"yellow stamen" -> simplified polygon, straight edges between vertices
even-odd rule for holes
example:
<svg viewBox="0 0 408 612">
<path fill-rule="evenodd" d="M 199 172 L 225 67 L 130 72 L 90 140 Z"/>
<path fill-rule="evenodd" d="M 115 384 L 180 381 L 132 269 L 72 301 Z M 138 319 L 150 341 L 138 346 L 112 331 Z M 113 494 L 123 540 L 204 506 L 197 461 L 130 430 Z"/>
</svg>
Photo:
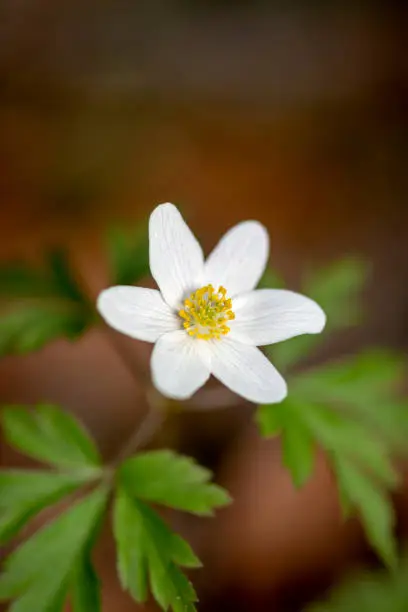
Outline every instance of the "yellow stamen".
<svg viewBox="0 0 408 612">
<path fill-rule="evenodd" d="M 221 286 L 216 292 L 211 284 L 199 289 L 190 295 L 184 302 L 183 308 L 178 313 L 183 320 L 183 326 L 191 337 L 204 340 L 219 339 L 230 331 L 227 323 L 235 318 L 235 314 L 232 310 L 232 302 L 231 298 L 226 298 L 227 290 Z"/>
</svg>

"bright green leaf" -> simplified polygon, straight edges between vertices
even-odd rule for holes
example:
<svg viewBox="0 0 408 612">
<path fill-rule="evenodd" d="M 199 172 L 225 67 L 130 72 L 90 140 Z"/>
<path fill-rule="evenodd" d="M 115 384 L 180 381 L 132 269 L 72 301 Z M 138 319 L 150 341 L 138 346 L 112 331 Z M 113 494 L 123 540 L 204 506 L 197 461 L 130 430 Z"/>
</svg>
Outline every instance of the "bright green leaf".
<svg viewBox="0 0 408 612">
<path fill-rule="evenodd" d="M 111 230 L 108 236 L 108 246 L 111 271 L 111 283 L 115 285 L 131 285 L 137 283 L 144 277 L 150 275 L 149 260 L 149 254 L 148 231 L 147 224 L 143 223 L 135 231 L 131 233 L 118 229 Z"/>
<path fill-rule="evenodd" d="M 4 435 L 9 444 L 17 448 L 24 453 L 38 460 L 51 463 L 60 467 L 71 468 L 100 467 L 101 459 L 94 443 L 85 430 L 75 419 L 72 415 L 55 406 L 49 405 L 40 405 L 31 410 L 18 406 L 5 408 L 2 412 L 2 420 Z"/>
<path fill-rule="evenodd" d="M 117 545 L 118 563 L 118 570 L 123 588 L 130 591 L 136 601 L 143 602 L 147 599 L 148 581 L 154 598 L 165 611 L 170 606 L 174 612 L 195 612 L 196 595 L 193 588 L 178 566 L 197 567 L 201 565 L 188 544 L 170 530 L 161 518 L 143 502 L 132 499 L 121 486 L 116 495 L 114 505 L 114 532 Z"/>
<path fill-rule="evenodd" d="M 0 600 L 14 600 L 10 608 L 10 612 L 45 612 L 59 610 L 68 590 L 73 568 L 80 559 L 89 542 L 93 537 L 105 509 L 109 492 L 103 487 L 97 489 L 71 507 L 52 522 L 45 526 L 19 547 L 9 556 L 4 565 L 4 572 L 0 577 Z"/>
<path fill-rule="evenodd" d="M 127 490 L 134 497 L 161 504 L 200 515 L 211 515 L 215 507 L 227 505 L 230 501 L 228 493 L 219 486 L 208 483 L 212 475 L 210 471 L 198 465 L 190 458 L 177 455 L 173 451 L 162 450 L 142 453 L 125 461 L 119 469 L 118 476 L 119 481 Z"/>
</svg>

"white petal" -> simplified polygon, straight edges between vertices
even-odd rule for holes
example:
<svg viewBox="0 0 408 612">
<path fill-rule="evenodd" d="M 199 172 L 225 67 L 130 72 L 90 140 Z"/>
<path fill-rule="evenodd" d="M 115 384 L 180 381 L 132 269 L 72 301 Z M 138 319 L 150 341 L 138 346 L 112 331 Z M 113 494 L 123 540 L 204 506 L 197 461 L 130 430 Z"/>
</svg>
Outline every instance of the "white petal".
<svg viewBox="0 0 408 612">
<path fill-rule="evenodd" d="M 152 376 L 154 384 L 163 395 L 176 399 L 186 399 L 192 396 L 208 379 L 210 375 L 210 358 L 207 341 L 191 338 L 183 329 L 163 336 L 158 341 L 154 348 L 151 361 Z"/>
<path fill-rule="evenodd" d="M 279 342 L 301 334 L 312 334 L 319 333 L 323 330 L 326 320 L 325 314 L 319 305 L 311 299 L 300 294 L 285 290 L 262 289 L 238 296 L 234 299 L 232 307 L 236 317 L 230 324 L 231 331 L 229 337 L 246 344 L 261 346 Z"/>
<path fill-rule="evenodd" d="M 180 328 L 180 319 L 164 301 L 159 291 L 145 288 L 128 286 L 116 286 L 105 290 L 100 293 L 97 300 L 97 309 L 105 321 L 113 328 L 133 338 L 150 342 L 154 342 L 163 334 Z"/>
<path fill-rule="evenodd" d="M 212 374 L 231 390 L 249 400 L 256 403 L 273 403 L 282 401 L 287 396 L 287 387 L 284 379 L 259 349 L 227 339 L 209 343 L 211 348 L 211 366 Z"/>
<path fill-rule="evenodd" d="M 175 309 L 179 309 L 187 295 L 202 285 L 203 267 L 203 255 L 202 250 L 197 240 L 183 219 L 177 208 L 173 204 L 168 203 L 157 206 L 150 216 L 149 227 L 149 238 L 150 266 L 151 272 L 166 302 Z"/>
<path fill-rule="evenodd" d="M 259 223 L 255 221 L 247 221 L 234 226 L 225 234 L 209 256 L 205 264 L 205 273 L 206 283 L 211 283 L 218 289 L 219 285 L 225 286 L 229 297 L 254 289 L 261 278 L 267 262 L 269 251 L 269 241 L 266 229 Z"/>
</svg>

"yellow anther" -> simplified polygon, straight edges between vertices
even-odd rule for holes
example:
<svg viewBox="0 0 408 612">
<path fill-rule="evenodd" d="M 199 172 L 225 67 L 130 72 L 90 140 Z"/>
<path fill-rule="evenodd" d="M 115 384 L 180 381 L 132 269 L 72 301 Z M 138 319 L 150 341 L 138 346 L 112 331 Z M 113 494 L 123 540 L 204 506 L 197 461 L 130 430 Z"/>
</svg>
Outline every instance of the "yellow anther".
<svg viewBox="0 0 408 612">
<path fill-rule="evenodd" d="M 183 308 L 178 313 L 183 320 L 183 326 L 191 337 L 204 340 L 219 339 L 222 335 L 226 335 L 231 330 L 226 323 L 236 318 L 232 308 L 232 299 L 226 298 L 227 290 L 221 286 L 216 292 L 211 284 L 198 289 L 193 293 L 184 302 Z"/>
</svg>

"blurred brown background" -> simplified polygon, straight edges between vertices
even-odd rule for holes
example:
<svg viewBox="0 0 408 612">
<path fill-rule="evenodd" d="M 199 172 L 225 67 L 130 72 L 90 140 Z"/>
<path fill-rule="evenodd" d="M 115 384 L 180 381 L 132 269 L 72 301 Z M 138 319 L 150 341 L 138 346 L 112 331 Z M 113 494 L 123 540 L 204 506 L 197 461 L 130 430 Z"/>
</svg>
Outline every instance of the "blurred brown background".
<svg viewBox="0 0 408 612">
<path fill-rule="evenodd" d="M 183 206 L 188 221 L 208 251 L 226 228 L 244 218 L 258 218 L 271 230 L 272 261 L 295 289 L 306 263 L 317 264 L 345 254 L 360 253 L 373 262 L 373 278 L 366 295 L 367 317 L 361 329 L 328 339 L 318 358 L 349 351 L 368 343 L 407 349 L 408 341 L 408 172 L 408 95 L 407 12 L 403 2 L 275 2 L 264 0 L 115 0 L 2 0 L 0 7 L 0 258 L 38 259 L 46 245 L 65 244 L 93 295 L 107 283 L 102 234 L 111 222 L 138 222 L 159 202 L 170 200 Z M 173 523 L 192 543 L 206 567 L 192 576 L 201 596 L 201 611 L 295 611 L 362 562 L 372 562 L 357 523 L 341 524 L 334 485 L 322 459 L 311 482 L 298 493 L 280 464 L 279 443 L 261 441 L 251 421 L 251 406 L 235 404 L 216 411 L 195 411 L 172 417 L 155 444 L 173 444 L 209 465 L 236 499 L 234 505 L 206 522 L 177 515 Z M 139 389 L 101 330 L 95 330 L 73 345 L 60 341 L 29 357 L 4 359 L 0 365 L 0 398 L 2 402 L 56 401 L 82 418 L 94 433 L 107 457 L 114 453 L 144 411 Z M 116 583 L 112 541 L 107 528 L 97 554 L 104 587 L 104 612 L 137 609 Z M 119 338 L 130 359 L 146 368 L 149 346 Z M 397 501 L 402 536 L 408 526 L 404 516 L 408 503 L 403 491 Z M 9 449 L 1 448 L 5 464 L 24 462 Z"/>
</svg>

